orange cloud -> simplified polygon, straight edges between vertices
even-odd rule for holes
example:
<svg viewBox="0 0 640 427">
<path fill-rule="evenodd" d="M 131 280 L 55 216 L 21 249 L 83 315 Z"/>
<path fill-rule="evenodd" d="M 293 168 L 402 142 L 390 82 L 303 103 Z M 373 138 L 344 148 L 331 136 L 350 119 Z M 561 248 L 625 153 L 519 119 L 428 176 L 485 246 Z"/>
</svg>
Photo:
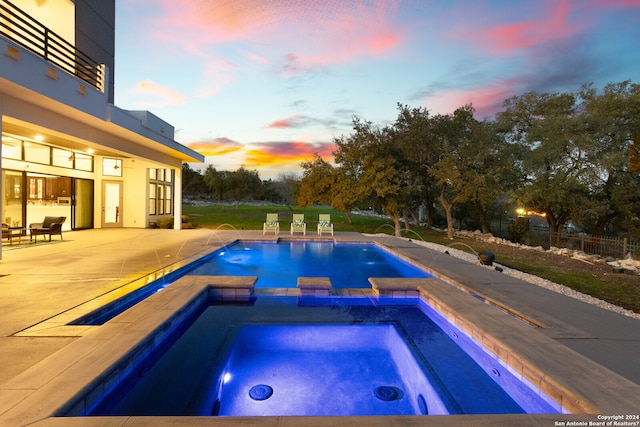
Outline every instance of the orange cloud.
<svg viewBox="0 0 640 427">
<path fill-rule="evenodd" d="M 227 138 L 218 138 L 212 141 L 193 142 L 184 144 L 203 155 L 210 157 L 224 156 L 242 151 L 243 147 L 240 143 L 231 140 Z"/>
<path fill-rule="evenodd" d="M 334 145 L 329 143 L 314 143 L 294 141 L 290 142 L 276 142 L 254 143 L 247 149 L 246 154 L 247 164 L 251 167 L 259 167 L 283 165 L 290 165 L 294 164 L 299 167 L 300 163 L 311 159 L 315 153 L 324 158 L 333 158 Z"/>
<path fill-rule="evenodd" d="M 155 107 L 163 107 L 175 105 L 181 105 L 185 104 L 186 96 L 175 90 L 165 86 L 160 85 L 150 80 L 145 80 L 138 83 L 136 86 L 129 90 L 129 93 L 137 95 L 141 95 L 147 98 L 155 99 L 157 101 L 146 101 L 139 104 L 141 105 Z"/>
</svg>

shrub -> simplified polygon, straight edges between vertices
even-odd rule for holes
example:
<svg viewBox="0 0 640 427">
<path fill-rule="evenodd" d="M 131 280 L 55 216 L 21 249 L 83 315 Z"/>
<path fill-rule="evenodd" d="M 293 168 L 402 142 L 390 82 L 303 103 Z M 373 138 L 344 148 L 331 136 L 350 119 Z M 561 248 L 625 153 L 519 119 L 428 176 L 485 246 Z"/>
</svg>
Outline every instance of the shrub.
<svg viewBox="0 0 640 427">
<path fill-rule="evenodd" d="M 167 216 L 169 217 L 161 217 L 156 220 L 157 227 L 160 228 L 170 229 L 174 227 L 173 226 L 174 220 L 172 216 Z"/>
</svg>

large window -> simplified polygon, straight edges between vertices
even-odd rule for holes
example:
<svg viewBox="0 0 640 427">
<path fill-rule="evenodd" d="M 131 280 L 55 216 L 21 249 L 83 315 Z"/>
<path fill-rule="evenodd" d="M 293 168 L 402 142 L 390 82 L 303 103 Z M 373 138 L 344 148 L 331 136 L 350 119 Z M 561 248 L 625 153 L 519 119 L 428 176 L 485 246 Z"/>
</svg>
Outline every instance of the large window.
<svg viewBox="0 0 640 427">
<path fill-rule="evenodd" d="M 173 197 L 173 187 L 174 177 L 172 169 L 155 169 L 149 169 L 149 215 L 171 215 L 173 212 L 173 205 L 172 201 Z"/>
</svg>

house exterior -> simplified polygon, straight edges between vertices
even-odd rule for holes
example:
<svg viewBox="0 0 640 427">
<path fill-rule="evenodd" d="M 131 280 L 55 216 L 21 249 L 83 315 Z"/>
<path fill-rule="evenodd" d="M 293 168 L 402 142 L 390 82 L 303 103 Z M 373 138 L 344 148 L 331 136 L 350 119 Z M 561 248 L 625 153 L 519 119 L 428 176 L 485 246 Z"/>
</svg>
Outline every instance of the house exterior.
<svg viewBox="0 0 640 427">
<path fill-rule="evenodd" d="M 0 0 L 0 88 L 2 200 L 0 216 L 9 227 L 28 227 L 30 223 L 42 222 L 45 216 L 66 216 L 63 230 L 117 227 L 148 227 L 160 217 L 173 216 L 175 229 L 181 228 L 181 167 L 183 162 L 203 162 L 204 156 L 174 141 L 174 127 L 147 111 L 128 111 L 113 105 L 115 0 Z"/>
</svg>

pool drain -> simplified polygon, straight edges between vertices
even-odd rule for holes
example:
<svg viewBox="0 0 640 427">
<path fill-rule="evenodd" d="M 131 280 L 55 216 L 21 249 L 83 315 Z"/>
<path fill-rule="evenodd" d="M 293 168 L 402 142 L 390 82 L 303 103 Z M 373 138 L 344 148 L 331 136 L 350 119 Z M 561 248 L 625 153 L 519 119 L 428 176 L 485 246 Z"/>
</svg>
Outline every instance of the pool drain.
<svg viewBox="0 0 640 427">
<path fill-rule="evenodd" d="M 271 397 L 273 393 L 273 388 L 268 385 L 260 384 L 252 387 L 249 391 L 249 395 L 253 400 L 260 401 L 265 400 Z"/>
<path fill-rule="evenodd" d="M 398 388 L 391 386 L 378 386 L 374 391 L 375 396 L 379 399 L 385 401 L 391 401 L 396 400 L 400 398 L 402 392 Z"/>
</svg>

